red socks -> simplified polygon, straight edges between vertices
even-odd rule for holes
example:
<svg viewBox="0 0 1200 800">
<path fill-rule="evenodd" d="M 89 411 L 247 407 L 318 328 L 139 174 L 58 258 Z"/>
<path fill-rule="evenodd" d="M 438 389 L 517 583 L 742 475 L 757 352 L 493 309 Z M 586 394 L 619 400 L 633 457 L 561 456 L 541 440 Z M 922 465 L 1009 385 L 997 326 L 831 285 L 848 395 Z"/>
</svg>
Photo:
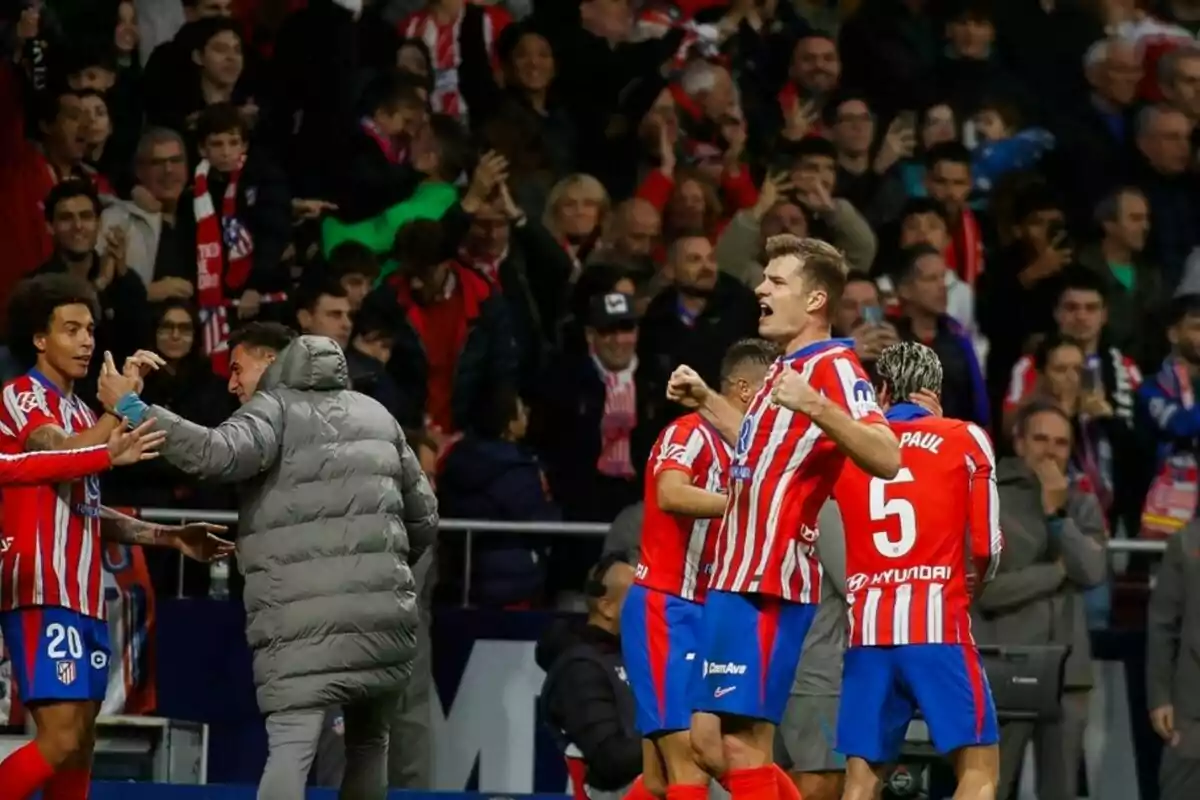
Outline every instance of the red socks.
<svg viewBox="0 0 1200 800">
<path fill-rule="evenodd" d="M 667 800 L 708 800 L 709 792 L 708 786 L 692 785 L 680 784 L 682 785 L 669 785 L 667 788 Z"/>
<path fill-rule="evenodd" d="M 779 800 L 803 800 L 799 790 L 787 772 L 782 769 L 778 764 L 774 764 L 773 767 L 776 773 L 776 778 L 779 795 Z"/>
<path fill-rule="evenodd" d="M 622 800 L 657 800 L 657 798 L 645 787 L 643 777 L 639 775 L 631 785 L 629 789 L 624 796 Z"/>
<path fill-rule="evenodd" d="M 724 782 L 732 796 L 733 800 L 781 800 L 777 767 L 772 764 L 761 767 L 746 769 L 729 770 L 724 777 Z"/>
<path fill-rule="evenodd" d="M 43 800 L 87 800 L 89 793 L 91 777 L 90 770 L 76 770 L 66 770 L 57 773 L 45 783 L 43 791 Z"/>
<path fill-rule="evenodd" d="M 0 763 L 0 800 L 27 800 L 36 790 L 44 785 L 54 774 L 54 770 L 41 754 L 34 742 L 29 742 Z"/>
</svg>

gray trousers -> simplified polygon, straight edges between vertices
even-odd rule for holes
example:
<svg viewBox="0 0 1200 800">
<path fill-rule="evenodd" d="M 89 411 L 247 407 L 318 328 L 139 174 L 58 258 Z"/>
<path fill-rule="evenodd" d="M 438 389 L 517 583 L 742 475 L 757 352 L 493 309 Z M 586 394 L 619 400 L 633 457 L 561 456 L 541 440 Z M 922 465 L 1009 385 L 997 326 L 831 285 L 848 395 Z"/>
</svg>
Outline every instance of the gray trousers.
<svg viewBox="0 0 1200 800">
<path fill-rule="evenodd" d="M 416 654 L 410 679 L 394 709 L 391 721 L 391 743 L 388 754 L 388 784 L 391 788 L 424 791 L 432 790 L 431 694 L 432 690 L 432 647 L 430 639 L 430 612 L 422 605 L 416 639 Z"/>
<path fill-rule="evenodd" d="M 1002 724 L 1000 731 L 1000 773 L 996 796 L 997 800 L 1012 800 L 1016 795 L 1027 744 L 1033 742 L 1038 800 L 1077 800 L 1079 766 L 1083 755 L 1083 740 L 1090 698 L 1090 690 L 1069 689 L 1063 692 L 1061 718 L 1054 723 L 1044 724 L 1017 722 Z"/>
<path fill-rule="evenodd" d="M 268 714 L 266 722 L 269 750 L 267 762 L 258 790 L 258 800 L 304 800 L 306 783 L 328 715 L 326 709 L 309 709 Z M 344 729 L 345 767 L 341 782 L 340 800 L 384 800 L 387 794 L 386 767 L 390 710 L 396 702 L 394 696 L 383 696 L 363 700 L 344 708 Z"/>
<path fill-rule="evenodd" d="M 429 617 L 423 609 L 416 639 L 416 650 L 411 677 L 390 714 L 390 741 L 387 758 L 387 781 L 390 788 L 427 791 L 431 789 L 432 754 L 430 725 L 432 709 L 430 705 L 432 686 L 431 661 L 431 644 L 429 638 Z M 323 788 L 340 786 L 346 765 L 346 756 L 343 741 L 343 713 L 340 707 L 327 710 L 318 741 L 312 783 Z"/>
</svg>

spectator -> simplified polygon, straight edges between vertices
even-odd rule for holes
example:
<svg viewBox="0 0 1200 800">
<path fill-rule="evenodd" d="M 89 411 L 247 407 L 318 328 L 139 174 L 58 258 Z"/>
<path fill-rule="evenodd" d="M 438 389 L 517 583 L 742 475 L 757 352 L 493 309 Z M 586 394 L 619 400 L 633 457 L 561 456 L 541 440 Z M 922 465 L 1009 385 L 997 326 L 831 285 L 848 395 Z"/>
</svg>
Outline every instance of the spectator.
<svg viewBox="0 0 1200 800">
<path fill-rule="evenodd" d="M 506 304 L 500 292 L 482 276 L 445 255 L 449 249 L 441 224 L 419 219 L 403 227 L 397 235 L 394 253 L 399 268 L 365 300 L 364 307 L 372 303 L 395 322 L 395 345 L 387 369 L 408 402 L 409 413 L 399 422 L 409 429 L 426 428 L 426 417 L 435 429 L 447 435 L 468 429 L 475 419 L 483 417 L 491 394 L 500 386 L 516 384 L 518 360 Z"/>
<path fill-rule="evenodd" d="M 1195 126 L 1184 113 L 1167 106 L 1148 106 L 1140 111 L 1137 118 L 1135 141 L 1139 157 L 1133 171 L 1135 184 L 1142 190 L 1149 204 L 1154 225 L 1150 235 L 1150 257 L 1162 267 L 1164 284 L 1172 288 L 1180 282 L 1186 257 L 1200 242 L 1200 230 L 1192 223 L 1200 214 L 1200 193 L 1189 171 L 1193 159 L 1191 141 Z"/>
<path fill-rule="evenodd" d="M 928 196 L 925 179 L 925 155 L 935 146 L 948 142 L 959 141 L 959 129 L 954 110 L 945 102 L 936 102 L 927 106 L 919 115 L 919 149 L 900 163 L 900 173 L 906 194 L 911 198 L 923 198 Z M 903 143 L 899 137 L 903 130 L 903 127 L 895 132 L 897 136 L 896 144 Z M 903 117 L 896 118 L 903 124 Z"/>
<path fill-rule="evenodd" d="M 349 348 L 344 348 L 352 388 L 373 398 L 387 409 L 397 420 L 413 418 L 418 415 L 408 408 L 398 386 L 387 370 L 394 349 L 395 331 L 394 320 L 381 313 L 377 307 L 369 305 L 354 313 L 352 334 Z"/>
<path fill-rule="evenodd" d="M 353 223 L 376 216 L 410 196 L 420 177 L 414 170 L 409 158 L 410 139 L 425 125 L 425 103 L 411 83 L 391 74 L 378 76 L 366 87 L 361 105 L 361 115 L 347 138 L 341 143 L 336 157 L 341 167 L 333 171 L 332 201 L 337 207 L 337 218 Z"/>
<path fill-rule="evenodd" d="M 611 203 L 607 192 L 597 178 L 584 174 L 573 174 L 557 182 L 549 193 L 542 222 L 572 258 L 575 265 L 573 275 L 577 278 L 579 269 L 595 245 L 608 215 Z"/>
<path fill-rule="evenodd" d="M 246 72 L 246 49 L 240 26 L 230 19 L 216 16 L 200 19 L 184 27 L 181 36 L 188 49 L 188 61 L 181 64 L 169 83 L 159 85 L 153 80 L 147 84 L 146 111 L 150 123 L 179 130 L 198 133 L 197 124 L 199 114 L 208 106 L 230 104 L 243 113 L 246 129 L 252 129 L 258 120 L 259 108 Z"/>
<path fill-rule="evenodd" d="M 1164 55 L 1158 62 L 1158 80 L 1165 101 L 1172 107 L 1185 114 L 1195 127 L 1200 121 L 1200 50 L 1194 45 L 1177 48 Z"/>
<path fill-rule="evenodd" d="M 1064 339 L 1083 350 L 1083 362 L 1077 397 L 1073 404 L 1069 401 L 1063 409 L 1077 419 L 1075 469 L 1086 476 L 1116 530 L 1118 522 L 1124 522 L 1128 530 L 1135 530 L 1141 499 L 1143 453 L 1134 436 L 1135 403 L 1142 376 L 1133 360 L 1110 342 L 1105 324 L 1108 310 L 1102 284 L 1090 271 L 1074 268 L 1062 273 L 1061 291 L 1053 315 L 1059 336 L 1047 339 L 1039 349 L 1040 357 L 1024 356 L 1014 366 L 1009 390 L 1004 403 L 1004 431 L 1009 430 L 1021 403 L 1037 390 L 1037 372 L 1052 368 L 1054 343 Z"/>
<path fill-rule="evenodd" d="M 518 522 L 533 521 L 553 522 L 561 519 L 561 512 L 548 495 L 546 480 L 534 454 L 522 444 L 528 422 L 528 411 L 513 387 L 498 389 L 488 410 L 492 413 L 452 447 L 445 458 L 439 479 L 439 508 L 448 518 L 477 519 Z M 498 534 L 473 543 L 471 554 L 470 597 L 472 604 L 498 608 L 536 603 L 543 594 L 547 561 L 547 537 L 534 535 Z M 462 575 L 461 568 L 451 573 Z"/>
<path fill-rule="evenodd" d="M 403 38 L 421 40 L 435 57 L 433 65 L 434 91 L 429 103 L 435 112 L 451 116 L 466 124 L 469 120 L 469 108 L 487 104 L 481 96 L 492 88 L 490 68 L 496 55 L 497 40 L 512 21 L 511 16 L 501 5 L 482 6 L 462 0 L 428 0 L 424 9 L 414 12 L 400 23 L 398 29 Z"/>
<path fill-rule="evenodd" d="M 1197 466 L 1196 452 L 1200 447 L 1200 413 L 1196 409 L 1194 398 L 1200 384 L 1200 295 L 1177 296 L 1170 307 L 1168 335 L 1172 350 L 1159 370 L 1142 385 L 1138 395 L 1139 429 L 1153 432 L 1156 451 L 1154 475 L 1143 513 L 1141 533 L 1159 538 L 1174 533 L 1195 515 L 1197 498 L 1196 470 Z"/>
<path fill-rule="evenodd" d="M 960 120 L 972 118 L 984 97 L 999 95 L 1022 100 L 1026 98 L 1023 88 L 998 57 L 994 49 L 995 29 L 993 21 L 993 3 L 989 0 L 957 0 L 951 3 L 946 25 L 946 46 L 942 57 L 933 70 L 939 96 L 945 98 Z"/>
<path fill-rule="evenodd" d="M 634 569 L 622 552 L 603 557 L 591 570 L 583 585 L 587 601 L 586 623 L 558 622 L 549 628 L 538 643 L 535 659 L 547 674 L 541 693 L 539 717 L 553 730 L 564 755 L 571 746 L 579 751 L 580 767 L 574 781 L 596 791 L 622 793 L 642 772 L 642 741 L 634 727 L 634 699 L 625 678 L 620 645 L 620 611 L 634 576 Z"/>
<path fill-rule="evenodd" d="M 1167 539 L 1166 550 L 1150 597 L 1147 627 L 1147 697 L 1152 727 L 1164 743 L 1158 781 L 1161 800 L 1186 800 L 1200 793 L 1200 765 L 1190 746 L 1200 720 L 1195 696 L 1186 687 L 1195 686 L 1198 675 L 1195 654 L 1200 651 L 1196 638 L 1200 630 L 1200 621 L 1197 617 L 1197 592 L 1200 588 L 1193 558 L 1188 555 L 1200 548 L 1196 523 L 1192 523 Z"/>
<path fill-rule="evenodd" d="M 1146 259 L 1144 251 L 1152 224 L 1145 196 L 1136 187 L 1121 187 L 1107 194 L 1096 206 L 1095 219 L 1103 233 L 1099 241 L 1082 249 L 1078 261 L 1098 277 L 1108 310 L 1104 321 L 1108 342 L 1130 355 L 1139 366 L 1149 369 L 1161 360 L 1165 333 L 1163 319 L 1168 303 L 1168 289 L 1164 284 L 1161 269 Z"/>
<path fill-rule="evenodd" d="M 929 198 L 941 204 L 949 223 L 950 243 L 945 253 L 947 265 L 965 284 L 974 289 L 985 268 L 984 260 L 986 220 L 981 220 L 980 215 L 969 207 L 967 203 L 973 183 L 970 152 L 958 142 L 948 142 L 933 147 L 926 155 L 926 187 Z"/>
<path fill-rule="evenodd" d="M 678 238 L 670 245 L 665 271 L 672 276 L 672 283 L 651 301 L 641 322 L 638 354 L 640 369 L 651 396 L 656 399 L 665 395 L 667 378 L 678 364 L 687 364 L 696 369 L 709 385 L 718 385 L 722 358 L 733 342 L 756 334 L 760 312 L 757 299 L 751 291 L 732 277 L 718 272 L 712 245 L 702 231 L 696 231 Z"/>
<path fill-rule="evenodd" d="M 374 254 L 365 246 L 360 243 L 351 241 L 343 243 L 334 249 L 329 258 L 329 274 L 346 291 L 352 312 L 357 312 L 379 275 L 380 266 Z"/>
<path fill-rule="evenodd" d="M 327 337 L 334 340 L 344 351 L 349 347 L 351 338 L 352 312 L 347 292 L 339 283 L 331 281 L 318 282 L 312 280 L 300 286 L 295 296 L 296 324 L 301 333 Z"/>
<path fill-rule="evenodd" d="M 139 140 L 134 169 L 135 183 L 130 200 L 117 200 L 105 208 L 101 215 L 102 237 L 117 229 L 126 231 L 126 259 L 129 270 L 140 278 L 151 302 L 191 298 L 195 292 L 195 279 L 189 272 L 190 262 L 177 225 L 180 197 L 188 181 L 188 163 L 183 138 L 173 130 L 151 127 Z"/>
<path fill-rule="evenodd" d="M 68 88 L 55 88 L 37 96 L 36 134 L 34 141 L 26 141 L 23 136 L 24 118 L 19 108 L 2 109 L 8 120 L 6 129 L 8 138 L 0 142 L 0 149 L 8 166 L 0 172 L 0 198 L 4 199 L 0 212 L 0 233 L 5 243 L 5 265 L 0 283 L 0 301 L 4 300 L 14 284 L 51 256 L 53 245 L 44 222 L 43 201 L 50 190 L 59 182 L 75 179 L 90 183 L 99 195 L 112 194 L 106 182 L 85 164 L 84 115 L 82 100 L 78 93 Z"/>
<path fill-rule="evenodd" d="M 1035 402 L 1017 416 L 1015 435 L 1016 458 L 1001 459 L 997 471 L 1002 526 L 1008 534 L 998 573 L 978 595 L 975 631 L 980 645 L 1069 645 L 1061 704 L 1062 720 L 1048 724 L 1009 722 L 1001 724 L 999 797 L 1008 797 L 1017 784 L 1028 743 L 1033 740 L 1039 798 L 1069 798 L 1077 796 L 1076 784 L 1092 685 L 1092 665 L 1081 591 L 1104 582 L 1107 572 L 1104 517 L 1093 495 L 1073 489 L 1068 480 L 1068 461 L 1072 446 L 1070 418 L 1054 405 Z"/>
<path fill-rule="evenodd" d="M 173 82 L 188 74 L 191 69 L 193 49 L 191 45 L 196 29 L 194 23 L 200 19 L 232 17 L 234 0 L 181 0 L 185 25 L 176 32 L 173 38 L 156 46 L 146 62 L 145 73 L 147 77 L 145 92 L 147 99 L 168 97 L 174 89 Z"/>
<path fill-rule="evenodd" d="M 1011 368 L 1024 352 L 1028 352 L 1031 336 L 1051 328 L 1053 308 L 1059 293 L 1058 274 L 1074 260 L 1073 243 L 1065 228 L 1065 218 L 1061 203 L 1046 187 L 1038 185 L 1027 189 L 1014 201 L 1013 220 L 1013 241 L 999 254 L 979 288 L 979 296 L 988 298 L 978 306 L 980 327 L 989 340 L 986 373 L 993 411 L 998 412 Z M 1011 309 L 1021 308 L 1021 314 L 1013 315 Z"/>
<path fill-rule="evenodd" d="M 783 118 L 782 137 L 786 142 L 797 142 L 812 133 L 821 134 L 822 130 L 814 125 L 819 119 L 821 112 L 838 87 L 842 72 L 842 64 L 836 41 L 827 34 L 813 32 L 799 38 L 793 47 L 786 82 L 778 98 Z"/>
<path fill-rule="evenodd" d="M 935 248 L 947 259 L 953 257 L 954 247 L 949 231 L 949 223 L 943 205 L 927 197 L 914 197 L 904 204 L 898 219 L 899 228 L 898 247 L 902 249 L 923 245 Z M 945 274 L 947 297 L 947 314 L 968 332 L 975 333 L 975 290 L 952 270 L 946 269 Z M 885 294 L 895 294 L 889 276 L 880 275 L 878 281 Z"/>
<path fill-rule="evenodd" d="M 240 111 L 227 103 L 209 106 L 195 124 L 202 160 L 197 165 L 191 186 L 191 203 L 185 202 L 178 209 L 177 226 L 185 255 L 175 263 L 182 270 L 199 270 L 171 276 L 196 281 L 196 299 L 203 318 L 237 299 L 237 317 L 248 320 L 258 315 L 263 294 L 278 290 L 285 277 L 280 264 L 291 235 L 291 202 L 283 176 L 266 154 L 249 149 L 248 129 Z"/>
<path fill-rule="evenodd" d="M 647 392 L 637 358 L 638 324 L 631 295 L 611 293 L 591 297 L 585 334 L 588 351 L 564 353 L 549 369 L 532 406 L 530 439 L 545 462 L 552 495 L 562 507 L 565 519 L 610 522 L 620 510 L 637 501 L 642 493 L 633 453 L 647 453 L 657 429 L 651 432 L 644 423 L 647 405 L 659 401 Z M 574 588 L 599 550 L 590 542 L 574 541 L 552 549 L 550 574 L 560 588 Z"/>
<path fill-rule="evenodd" d="M 622 266 L 635 276 L 640 296 L 648 300 L 662 286 L 653 257 L 660 254 L 661 216 L 652 203 L 640 198 L 632 198 L 618 205 L 609 217 L 599 242 L 588 259 L 588 263 L 607 263 Z"/>
<path fill-rule="evenodd" d="M 35 274 L 65 273 L 88 282 L 96 292 L 100 305 L 98 338 L 101 351 L 108 349 L 121 359 L 137 350 L 150 323 L 146 313 L 146 293 L 137 276 L 128 270 L 125 260 L 125 235 L 122 229 L 111 229 L 107 235 L 103 254 L 98 253 L 100 202 L 90 184 L 74 180 L 57 184 L 45 199 L 46 223 L 52 234 L 54 252 L 50 259 L 36 270 Z"/>
<path fill-rule="evenodd" d="M 920 342 L 932 348 L 940 360 L 944 371 L 944 379 L 941 400 L 946 416 L 973 422 L 987 428 L 989 421 L 989 406 L 983 377 L 970 336 L 959 324 L 947 315 L 946 265 L 941 252 L 930 246 L 916 246 L 903 252 L 901 265 L 896 275 L 896 287 L 901 306 L 901 316 L 895 325 L 900 339 Z"/>
</svg>

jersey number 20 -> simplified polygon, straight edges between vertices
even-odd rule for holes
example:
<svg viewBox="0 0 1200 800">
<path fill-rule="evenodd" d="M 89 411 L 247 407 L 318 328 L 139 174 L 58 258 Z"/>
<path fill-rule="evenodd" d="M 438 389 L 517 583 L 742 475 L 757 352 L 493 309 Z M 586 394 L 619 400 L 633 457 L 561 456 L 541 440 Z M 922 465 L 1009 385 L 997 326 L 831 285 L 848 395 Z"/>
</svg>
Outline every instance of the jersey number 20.
<svg viewBox="0 0 1200 800">
<path fill-rule="evenodd" d="M 881 531 L 873 533 L 873 541 L 879 553 L 886 557 L 893 558 L 903 557 L 914 547 L 917 537 L 917 526 L 914 508 L 910 501 L 900 498 L 887 499 L 886 494 L 887 486 L 912 482 L 914 478 L 910 470 L 902 467 L 894 478 L 887 480 L 873 477 L 869 485 L 869 511 L 872 522 L 883 522 L 890 518 L 896 518 L 898 523 L 899 537 L 894 540 L 887 532 Z"/>
<path fill-rule="evenodd" d="M 46 627 L 45 636 L 50 639 L 47 649 L 47 655 L 53 659 L 66 659 L 68 656 L 73 659 L 79 659 L 83 657 L 84 648 L 80 632 L 75 626 L 65 626 L 59 623 L 52 623 Z M 63 648 L 65 640 L 66 649 Z"/>
</svg>

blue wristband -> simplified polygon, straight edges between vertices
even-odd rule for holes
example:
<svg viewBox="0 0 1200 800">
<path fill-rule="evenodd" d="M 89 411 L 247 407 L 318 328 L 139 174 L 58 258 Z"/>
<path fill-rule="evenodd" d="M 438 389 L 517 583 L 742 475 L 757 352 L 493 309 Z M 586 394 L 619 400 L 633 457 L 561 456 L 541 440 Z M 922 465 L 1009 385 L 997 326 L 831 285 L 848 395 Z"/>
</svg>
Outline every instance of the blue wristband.
<svg viewBox="0 0 1200 800">
<path fill-rule="evenodd" d="M 1055 540 L 1061 537 L 1064 525 L 1064 521 L 1062 517 L 1057 515 L 1047 518 L 1047 528 L 1051 538 Z"/>
<path fill-rule="evenodd" d="M 126 419 L 135 426 L 141 423 L 146 416 L 149 408 L 140 398 L 135 392 L 129 392 L 122 397 L 117 403 L 114 410 L 122 417 Z"/>
</svg>

